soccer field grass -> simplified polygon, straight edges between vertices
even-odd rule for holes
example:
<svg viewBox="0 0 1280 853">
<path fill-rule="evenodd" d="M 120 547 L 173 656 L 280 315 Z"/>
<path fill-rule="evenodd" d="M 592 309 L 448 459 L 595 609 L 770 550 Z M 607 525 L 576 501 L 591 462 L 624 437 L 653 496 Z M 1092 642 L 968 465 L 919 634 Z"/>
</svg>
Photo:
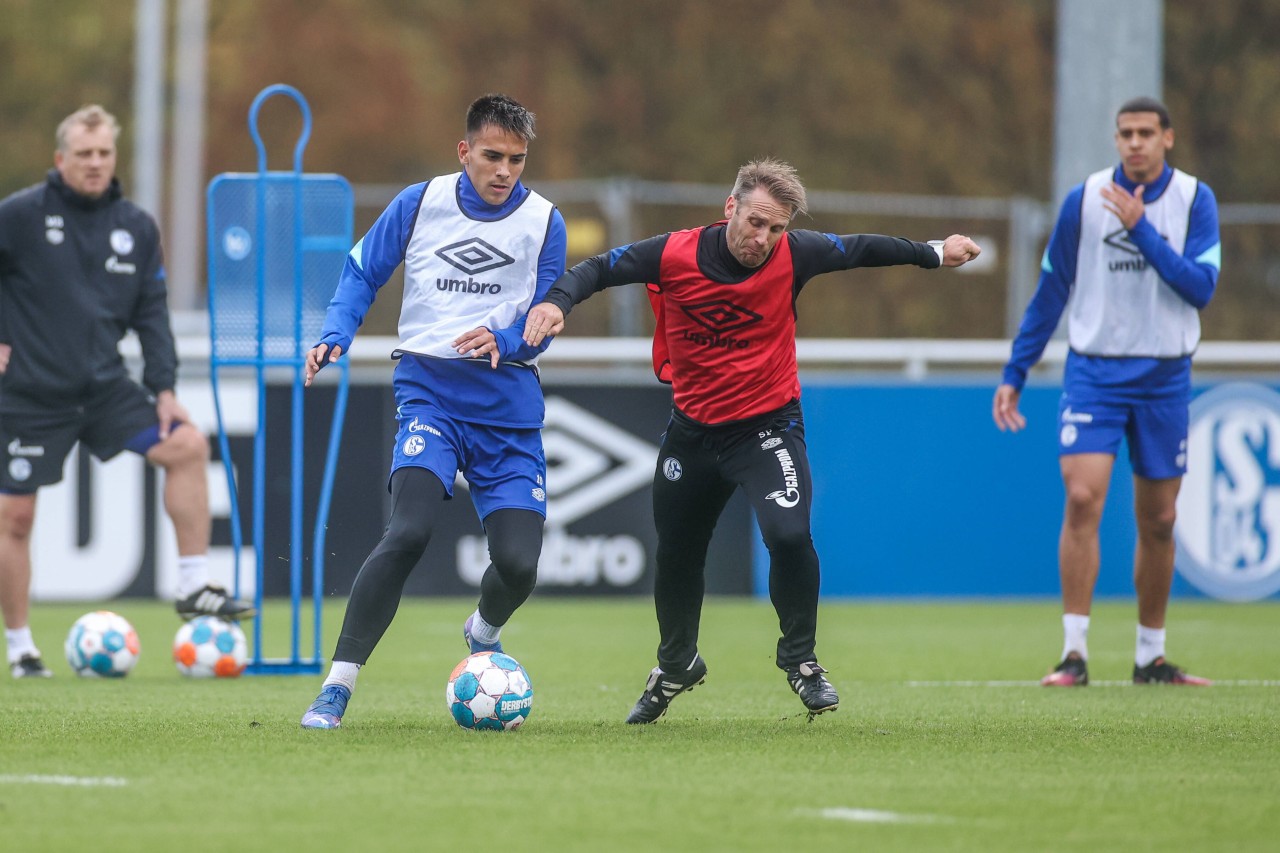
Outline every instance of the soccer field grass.
<svg viewBox="0 0 1280 853">
<path fill-rule="evenodd" d="M 635 728 L 622 723 L 652 667 L 656 635 L 651 601 L 533 599 L 504 632 L 504 646 L 528 668 L 536 692 L 530 721 L 516 733 L 476 733 L 457 728 L 443 705 L 446 677 L 464 652 L 459 628 L 473 601 L 409 599 L 365 670 L 340 731 L 301 731 L 298 718 L 319 688 L 320 677 L 272 676 L 213 683 L 179 677 L 168 650 L 179 620 L 161 603 L 112 602 L 138 628 L 144 648 L 137 669 L 122 681 L 78 680 L 61 658 L 61 640 L 83 605 L 37 605 L 32 622 L 55 679 L 0 683 L 0 849 L 13 851 L 398 850 L 1275 850 L 1280 828 L 1280 604 L 1173 603 L 1170 618 L 1170 658 L 1220 683 L 1205 689 L 1129 686 L 1134 632 L 1131 603 L 1102 603 L 1093 612 L 1089 689 L 1049 690 L 1034 685 L 1061 651 L 1057 603 L 827 603 L 820 617 L 819 656 L 841 693 L 841 708 L 810 723 L 773 662 L 777 622 L 767 602 L 711 599 L 705 609 L 701 646 L 710 668 L 707 684 L 678 699 L 659 723 Z M 338 631 L 342 601 L 326 610 L 326 655 Z"/>
</svg>

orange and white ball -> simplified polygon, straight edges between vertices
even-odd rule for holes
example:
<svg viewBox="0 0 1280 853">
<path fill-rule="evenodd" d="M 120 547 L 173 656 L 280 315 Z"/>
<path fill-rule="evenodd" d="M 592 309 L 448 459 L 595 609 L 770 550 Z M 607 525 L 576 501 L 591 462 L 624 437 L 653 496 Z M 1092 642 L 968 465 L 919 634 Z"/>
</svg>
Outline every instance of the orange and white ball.
<svg viewBox="0 0 1280 853">
<path fill-rule="evenodd" d="M 240 676 L 246 667 L 248 657 L 246 637 L 237 623 L 210 616 L 199 616 L 186 623 L 178 631 L 173 642 L 173 655 L 176 666 L 183 675 L 199 678 L 232 678 Z"/>
</svg>

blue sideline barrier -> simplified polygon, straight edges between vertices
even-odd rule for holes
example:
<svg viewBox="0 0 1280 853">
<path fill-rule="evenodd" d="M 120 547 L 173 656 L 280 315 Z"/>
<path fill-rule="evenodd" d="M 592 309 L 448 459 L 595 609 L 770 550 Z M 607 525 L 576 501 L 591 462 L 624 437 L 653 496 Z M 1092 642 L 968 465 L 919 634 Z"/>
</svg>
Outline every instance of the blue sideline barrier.
<svg viewBox="0 0 1280 853">
<path fill-rule="evenodd" d="M 1057 547 L 1064 497 L 1057 462 L 1057 404 L 1061 389 L 1055 385 L 1031 385 L 1024 392 L 1021 405 L 1029 426 L 1018 435 L 998 432 L 991 419 L 992 384 L 895 383 L 858 380 L 858 384 L 811 381 L 804 388 L 806 431 L 815 485 L 813 532 L 822 567 L 823 597 L 1058 597 Z M 1132 471 L 1123 446 L 1116 465 L 1100 532 L 1102 565 L 1096 591 L 1100 597 L 1132 596 L 1134 544 Z M 756 532 L 754 539 L 754 588 L 757 595 L 767 596 L 768 555 Z M 1204 597 L 1179 573 L 1172 584 L 1174 596 Z"/>
</svg>

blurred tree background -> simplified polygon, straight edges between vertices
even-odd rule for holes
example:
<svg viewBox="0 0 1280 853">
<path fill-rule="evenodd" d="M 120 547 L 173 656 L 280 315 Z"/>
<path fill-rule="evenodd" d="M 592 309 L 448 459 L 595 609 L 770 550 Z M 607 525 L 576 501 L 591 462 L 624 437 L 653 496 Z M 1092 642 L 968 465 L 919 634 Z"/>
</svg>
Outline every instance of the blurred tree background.
<svg viewBox="0 0 1280 853">
<path fill-rule="evenodd" d="M 775 155 L 796 165 L 810 189 L 1049 200 L 1052 168 L 1055 4 L 1050 0 L 731 0 L 635 0 L 631 2 L 405 0 L 209 0 L 205 176 L 252 169 L 257 159 L 244 122 L 249 104 L 263 86 L 282 81 L 299 87 L 310 101 L 315 125 L 305 158 L 308 171 L 337 171 L 353 182 L 403 185 L 454 169 L 466 104 L 483 91 L 506 91 L 538 113 L 538 139 L 532 148 L 525 182 L 622 177 L 730 185 L 737 165 L 756 156 Z M 1280 129 L 1280 58 L 1271 35 L 1280 30 L 1280 5 L 1272 0 L 1165 0 L 1165 93 L 1178 133 L 1172 162 L 1210 183 L 1222 203 L 1273 203 L 1280 199 L 1280 173 L 1272 166 Z M 122 120 L 120 177 L 130 187 L 134 4 L 123 0 L 0 0 L 0 60 L 8 71 L 0 88 L 0 195 L 32 184 L 51 166 L 54 127 L 84 102 L 101 102 Z M 909 269 L 868 270 L 826 277 L 807 289 L 799 304 L 802 334 L 823 336 L 996 338 L 1004 336 L 1005 268 L 998 262 L 984 274 L 933 276 Z M 1224 225 L 1224 273 L 1220 293 L 1204 315 L 1206 339 L 1268 339 L 1280 320 L 1280 225 Z M 1003 222 L 822 215 L 797 224 L 842 233 L 869 231 L 929 239 L 957 231 L 1007 241 Z M 272 167 L 286 168 L 299 125 L 292 103 L 276 98 L 262 111 L 262 133 L 273 145 Z M 651 208 L 638 212 L 639 236 L 713 221 L 719 208 Z M 608 327 L 603 299 L 577 313 L 574 334 L 603 334 Z M 399 299 L 384 293 L 367 325 L 376 332 L 391 330 Z M 568 222 L 598 218 L 599 211 L 563 204 Z M 359 208 L 356 230 L 365 229 L 380 210 Z"/>
</svg>

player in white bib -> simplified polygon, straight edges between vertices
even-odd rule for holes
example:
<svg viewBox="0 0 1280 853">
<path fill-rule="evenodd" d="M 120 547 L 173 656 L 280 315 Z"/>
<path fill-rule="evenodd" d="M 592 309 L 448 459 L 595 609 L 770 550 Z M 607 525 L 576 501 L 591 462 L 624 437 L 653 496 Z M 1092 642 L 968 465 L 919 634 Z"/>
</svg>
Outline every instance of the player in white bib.
<svg viewBox="0 0 1280 853">
<path fill-rule="evenodd" d="M 1199 315 L 1217 288 L 1221 252 L 1216 201 L 1209 186 L 1165 162 L 1175 138 L 1166 107 L 1154 98 L 1139 97 L 1124 103 L 1117 114 L 1115 141 L 1122 163 L 1089 176 L 1066 196 L 1043 260 L 1038 288 L 1028 306 L 993 402 L 993 417 L 1000 430 L 1019 431 L 1026 423 L 1017 406 L 1028 370 L 1039 360 L 1065 309 L 1068 316 L 1069 351 L 1059 412 L 1059 453 L 1066 503 L 1058 549 L 1063 602 L 1064 647 L 1060 664 L 1041 681 L 1046 687 L 1087 685 L 1087 629 L 1100 560 L 1098 531 L 1116 455 L 1124 438 L 1134 473 L 1134 509 L 1138 534 L 1133 571 L 1139 611 L 1133 682 L 1202 685 L 1210 682 L 1188 674 L 1165 659 L 1165 620 L 1174 567 L 1176 500 L 1186 465 L 1192 356 L 1200 339 Z"/>
<path fill-rule="evenodd" d="M 465 138 L 457 145 L 462 171 L 405 188 L 351 251 L 326 316 L 321 339 L 307 356 L 307 384 L 325 364 L 346 353 L 377 292 L 403 263 L 404 286 L 394 380 L 399 428 L 394 447 L 390 480 L 392 511 L 385 533 L 356 576 L 330 670 L 320 694 L 301 718 L 302 727 L 326 729 L 339 727 L 359 672 L 395 615 L 406 580 L 427 547 L 442 501 L 452 498 L 456 473 L 463 472 L 488 540 L 491 562 L 482 579 L 479 604 L 462 629 L 471 652 L 503 651 L 498 632 L 534 588 L 545 516 L 545 460 L 541 439 L 544 405 L 535 362 L 546 345 L 528 346 L 522 338 L 527 309 L 542 298 L 565 268 L 566 234 L 563 218 L 551 203 L 519 183 L 534 130 L 534 115 L 505 95 L 485 95 L 468 109 Z"/>
</svg>

